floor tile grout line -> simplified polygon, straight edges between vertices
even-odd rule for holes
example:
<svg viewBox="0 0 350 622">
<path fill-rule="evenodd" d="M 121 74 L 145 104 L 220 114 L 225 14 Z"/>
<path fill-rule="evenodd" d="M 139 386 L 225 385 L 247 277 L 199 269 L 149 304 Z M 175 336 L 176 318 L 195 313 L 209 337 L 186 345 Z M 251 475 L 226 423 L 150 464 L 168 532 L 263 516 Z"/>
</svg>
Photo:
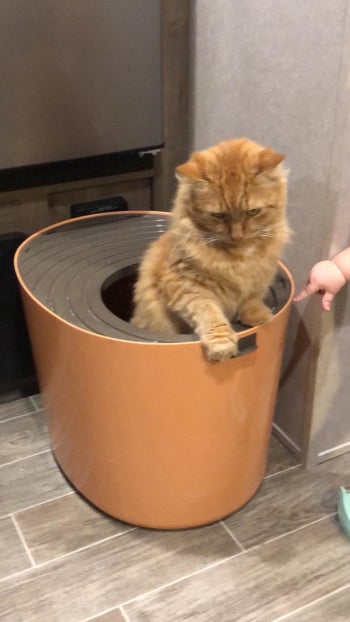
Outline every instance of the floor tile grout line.
<svg viewBox="0 0 350 622">
<path fill-rule="evenodd" d="M 33 405 L 37 412 L 39 409 L 35 401 L 33 396 L 31 396 L 33 395 L 29 396 L 29 399 Z"/>
<path fill-rule="evenodd" d="M 246 550 L 244 547 L 236 537 L 229 527 L 225 524 L 224 520 L 223 519 L 220 523 L 224 529 L 228 534 L 241 551 L 242 552 Z"/>
<path fill-rule="evenodd" d="M 73 494 L 77 494 L 74 489 L 70 491 L 61 495 L 59 495 L 51 499 L 47 499 L 47 500 L 36 503 L 16 511 L 12 513 L 8 513 L 0 516 L 0 520 L 4 518 L 9 517 L 12 515 L 10 514 L 17 515 L 27 511 L 40 506 L 62 498 Z"/>
<path fill-rule="evenodd" d="M 137 527 L 132 527 L 129 529 L 105 538 L 94 542 L 64 554 L 58 556 L 40 563 L 35 563 L 35 569 L 40 569 L 51 564 L 66 558 L 74 555 L 81 552 L 92 548 L 97 545 L 107 542 L 127 534 L 137 529 Z M 32 568 L 9 575 L 0 579 L 0 583 L 12 578 L 18 574 L 22 574 L 25 572 L 29 572 Z"/>
<path fill-rule="evenodd" d="M 13 514 L 10 515 L 16 530 L 19 538 L 23 546 L 31 564 L 32 569 L 33 568 L 37 566 L 36 565 L 31 553 L 28 545 L 25 539 L 24 535 Z"/>
<path fill-rule="evenodd" d="M 105 542 L 112 540 L 125 535 L 137 529 L 137 527 L 130 527 L 130 528 L 120 532 L 111 536 L 106 537 L 84 546 L 46 561 L 36 564 L 36 567 L 39 568 L 61 560 L 83 551 L 88 550 L 92 548 L 97 545 L 102 544 Z"/>
<path fill-rule="evenodd" d="M 124 617 L 125 621 L 126 622 L 130 622 L 130 620 L 128 615 L 123 607 L 124 606 L 120 606 L 119 608 L 122 616 Z"/>
<path fill-rule="evenodd" d="M 236 553 L 212 563 L 205 566 L 191 573 L 182 576 L 168 583 L 163 584 L 158 587 L 141 594 L 121 603 L 114 608 L 123 608 L 127 605 L 137 601 L 145 599 L 167 588 L 187 580 L 193 577 L 201 574 L 211 570 L 235 558 L 237 558 L 247 554 L 249 552 L 254 549 L 259 548 L 260 545 L 256 545 L 258 546 L 253 547 L 248 551 L 244 551 Z"/>
<path fill-rule="evenodd" d="M 21 458 L 15 459 L 17 460 L 10 461 L 0 465 L 0 469 L 25 460 L 50 452 L 52 452 L 52 450 L 53 449 L 49 448 L 48 449 L 37 452 Z"/>
<path fill-rule="evenodd" d="M 34 410 L 29 412 L 28 412 L 13 416 L 14 417 L 9 417 L 5 419 L 0 420 L 0 425 L 7 422 L 30 416 L 31 415 L 35 415 L 42 411 L 39 411 Z"/>
<path fill-rule="evenodd" d="M 322 602 L 331 597 L 345 590 L 350 588 L 350 582 L 341 587 L 334 590 L 302 606 L 279 617 L 274 619 L 272 622 L 281 622 L 289 618 L 294 615 L 306 610 L 315 605 Z"/>
<path fill-rule="evenodd" d="M 301 530 L 316 524 L 330 518 L 335 516 L 337 514 L 334 512 L 332 512 L 312 521 L 311 521 L 292 530 L 285 532 L 284 533 L 269 539 L 263 542 L 262 544 L 265 545 L 275 542 L 275 541 L 290 535 Z"/>
<path fill-rule="evenodd" d="M 93 615 L 93 616 L 86 618 L 84 618 L 82 622 L 91 622 L 103 616 L 112 612 L 120 611 L 121 614 L 126 622 L 130 622 L 128 616 L 125 611 L 121 606 L 116 606 L 103 610 L 98 613 Z"/>
<path fill-rule="evenodd" d="M 300 464 L 296 464 L 298 465 L 293 465 L 284 469 L 283 469 L 280 471 L 264 476 L 263 480 L 271 479 L 279 475 L 289 472 L 293 470 L 300 469 L 302 465 Z"/>
<path fill-rule="evenodd" d="M 0 584 L 3 583 L 4 583 L 9 580 L 14 578 L 19 577 L 22 575 L 25 575 L 30 573 L 37 568 L 31 567 L 23 570 L 12 573 L 6 576 L 0 578 Z"/>
</svg>

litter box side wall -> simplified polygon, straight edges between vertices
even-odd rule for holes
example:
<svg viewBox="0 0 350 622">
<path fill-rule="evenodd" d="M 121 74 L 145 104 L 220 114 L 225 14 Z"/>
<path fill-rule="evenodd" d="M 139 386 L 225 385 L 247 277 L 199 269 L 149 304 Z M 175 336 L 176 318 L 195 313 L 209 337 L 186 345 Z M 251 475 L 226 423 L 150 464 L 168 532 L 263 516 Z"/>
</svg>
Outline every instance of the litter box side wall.
<svg viewBox="0 0 350 622">
<path fill-rule="evenodd" d="M 67 323 L 47 310 L 22 285 L 22 295 L 48 422 L 53 451 L 61 468 L 76 488 L 99 508 L 123 521 L 154 528 L 180 528 L 210 523 L 234 511 L 249 500 L 259 486 L 263 477 L 275 403 L 286 327 L 293 290 L 287 303 L 270 324 L 245 331 L 241 336 L 256 332 L 258 348 L 253 352 L 223 363 L 208 363 L 198 342 L 165 344 L 122 341 L 90 333 Z"/>
</svg>

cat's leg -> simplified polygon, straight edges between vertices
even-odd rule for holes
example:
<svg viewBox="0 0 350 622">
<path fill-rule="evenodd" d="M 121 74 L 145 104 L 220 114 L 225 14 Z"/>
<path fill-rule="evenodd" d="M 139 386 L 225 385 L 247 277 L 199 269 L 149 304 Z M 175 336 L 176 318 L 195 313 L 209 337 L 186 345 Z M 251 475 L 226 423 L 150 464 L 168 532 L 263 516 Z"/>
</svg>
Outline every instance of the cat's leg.
<svg viewBox="0 0 350 622">
<path fill-rule="evenodd" d="M 151 304 L 145 304 L 147 303 L 137 305 L 130 322 L 138 327 L 162 333 L 171 334 L 177 334 L 179 331 L 175 321 L 163 306 L 154 299 Z"/>
<path fill-rule="evenodd" d="M 213 299 L 208 299 L 204 294 L 191 291 L 191 293 L 183 293 L 181 297 L 172 306 L 172 310 L 179 314 L 181 318 L 189 324 L 200 339 L 203 345 L 209 360 L 218 361 L 222 361 L 227 360 L 237 355 L 238 351 L 238 338 L 226 316 L 217 302 Z"/>
<path fill-rule="evenodd" d="M 253 296 L 244 300 L 240 305 L 238 313 L 240 321 L 244 324 L 251 326 L 260 325 L 271 321 L 273 316 L 271 311 L 265 304 L 261 298 Z"/>
</svg>

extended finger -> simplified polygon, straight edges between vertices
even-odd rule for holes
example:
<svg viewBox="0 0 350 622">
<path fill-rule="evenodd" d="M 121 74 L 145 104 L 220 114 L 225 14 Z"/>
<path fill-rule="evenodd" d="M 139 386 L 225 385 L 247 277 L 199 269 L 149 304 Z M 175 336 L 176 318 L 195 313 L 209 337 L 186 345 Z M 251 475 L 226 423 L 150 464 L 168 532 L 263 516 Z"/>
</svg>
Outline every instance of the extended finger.
<svg viewBox="0 0 350 622">
<path fill-rule="evenodd" d="M 311 295 L 315 294 L 319 289 L 318 285 L 308 282 L 305 286 L 294 298 L 294 302 L 299 302 L 304 299 Z"/>
</svg>

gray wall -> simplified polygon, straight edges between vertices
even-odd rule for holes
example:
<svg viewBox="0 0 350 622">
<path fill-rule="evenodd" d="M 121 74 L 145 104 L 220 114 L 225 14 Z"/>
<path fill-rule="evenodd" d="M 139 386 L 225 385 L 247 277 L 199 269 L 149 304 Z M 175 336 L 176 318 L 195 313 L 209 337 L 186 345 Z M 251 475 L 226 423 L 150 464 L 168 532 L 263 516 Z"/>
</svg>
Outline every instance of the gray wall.
<svg viewBox="0 0 350 622">
<path fill-rule="evenodd" d="M 314 262 L 350 243 L 350 199 L 347 178 L 350 167 L 349 97 L 350 77 L 348 64 L 350 37 L 349 0 L 197 0 L 193 5 L 193 43 L 191 108 L 192 148 L 196 149 L 211 145 L 221 139 L 244 135 L 284 152 L 290 172 L 288 218 L 294 231 L 293 241 L 285 252 L 284 260 L 293 273 L 298 288 L 304 283 L 308 270 Z M 338 297 L 332 314 L 321 313 L 319 300 L 315 298 L 292 309 L 275 420 L 276 429 L 297 452 L 303 450 L 310 463 L 333 455 L 335 446 L 350 442 L 350 419 L 347 413 L 347 387 L 350 383 L 350 354 L 349 349 L 350 311 L 347 307 L 348 292 L 344 290 Z"/>
</svg>

